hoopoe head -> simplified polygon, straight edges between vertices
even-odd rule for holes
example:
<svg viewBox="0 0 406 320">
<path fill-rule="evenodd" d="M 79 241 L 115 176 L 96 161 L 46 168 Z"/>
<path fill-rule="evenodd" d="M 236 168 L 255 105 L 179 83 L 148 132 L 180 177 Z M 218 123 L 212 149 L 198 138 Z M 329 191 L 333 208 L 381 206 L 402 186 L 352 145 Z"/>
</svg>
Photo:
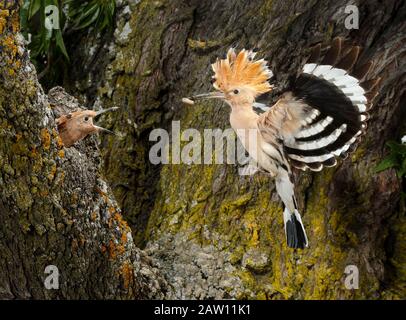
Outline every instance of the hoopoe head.
<svg viewBox="0 0 406 320">
<path fill-rule="evenodd" d="M 264 93 L 271 91 L 272 87 L 268 81 L 273 76 L 272 71 L 268 68 L 267 63 L 264 59 L 254 60 L 256 54 L 252 51 L 242 50 L 237 54 L 233 48 L 229 49 L 226 59 L 218 59 L 211 66 L 214 72 L 213 79 L 213 85 L 216 91 L 205 94 L 201 94 L 182 100 L 186 103 L 194 103 L 194 101 L 203 99 L 216 98 L 222 99 L 232 106 L 239 105 L 252 105 L 256 97 Z"/>
<path fill-rule="evenodd" d="M 92 110 L 82 110 L 76 111 L 60 117 L 56 120 L 57 125 L 60 136 L 65 147 L 70 147 L 76 142 L 83 139 L 88 135 L 93 133 L 102 131 L 114 134 L 113 132 L 109 130 L 96 125 L 93 122 L 94 119 L 100 115 L 106 112 L 115 110 L 119 109 L 116 107 L 112 107 L 114 108 L 105 109 L 97 112 Z"/>
</svg>

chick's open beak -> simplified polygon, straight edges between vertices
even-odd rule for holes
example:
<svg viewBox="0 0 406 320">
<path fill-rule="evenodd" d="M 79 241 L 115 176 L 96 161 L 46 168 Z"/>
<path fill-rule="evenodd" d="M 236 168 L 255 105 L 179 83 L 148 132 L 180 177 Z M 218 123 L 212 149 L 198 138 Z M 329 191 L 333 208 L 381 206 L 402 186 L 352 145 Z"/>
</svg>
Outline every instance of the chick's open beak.
<svg viewBox="0 0 406 320">
<path fill-rule="evenodd" d="M 207 93 L 203 94 L 200 94 L 182 99 L 182 102 L 188 104 L 193 104 L 198 101 L 200 100 L 213 99 L 224 99 L 225 97 L 225 96 L 222 92 L 216 91 Z"/>
<path fill-rule="evenodd" d="M 107 112 L 114 111 L 120 109 L 117 107 L 111 107 L 113 108 L 104 109 L 97 112 L 96 111 L 95 117 L 97 117 Z"/>
<path fill-rule="evenodd" d="M 113 108 L 104 109 L 97 112 L 95 114 L 93 118 L 95 119 L 97 117 L 107 112 L 114 111 L 120 108 L 116 107 L 111 107 Z M 112 131 L 102 127 L 95 125 L 93 125 L 96 130 L 108 133 L 115 135 L 116 134 Z"/>
<path fill-rule="evenodd" d="M 116 135 L 115 132 L 112 131 L 108 129 L 95 125 L 94 124 L 94 128 L 98 131 L 100 131 L 115 135 Z"/>
</svg>

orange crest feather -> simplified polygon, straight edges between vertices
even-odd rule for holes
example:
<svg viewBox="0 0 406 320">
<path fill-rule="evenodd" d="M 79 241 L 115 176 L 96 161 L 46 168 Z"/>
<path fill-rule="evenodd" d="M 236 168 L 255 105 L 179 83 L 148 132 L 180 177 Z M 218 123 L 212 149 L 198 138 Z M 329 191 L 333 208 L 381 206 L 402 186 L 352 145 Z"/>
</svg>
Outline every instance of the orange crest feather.
<svg viewBox="0 0 406 320">
<path fill-rule="evenodd" d="M 273 76 L 272 71 L 268 68 L 267 63 L 264 59 L 254 60 L 255 54 L 254 52 L 243 49 L 237 55 L 233 48 L 229 48 L 226 59 L 219 59 L 214 63 L 212 64 L 212 68 L 215 74 L 212 78 L 216 80 L 213 84 L 214 88 L 225 93 L 235 87 L 243 86 L 249 88 L 258 95 L 271 91 L 272 87 L 267 80 Z"/>
</svg>

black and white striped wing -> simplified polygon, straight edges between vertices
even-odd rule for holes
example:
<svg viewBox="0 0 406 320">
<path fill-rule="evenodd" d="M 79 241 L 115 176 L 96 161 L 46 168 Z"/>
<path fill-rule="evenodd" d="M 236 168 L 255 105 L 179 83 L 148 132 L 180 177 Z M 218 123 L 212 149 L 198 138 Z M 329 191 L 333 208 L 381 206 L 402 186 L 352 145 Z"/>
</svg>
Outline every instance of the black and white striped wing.
<svg viewBox="0 0 406 320">
<path fill-rule="evenodd" d="M 300 129 L 294 134 L 294 138 L 284 141 L 284 149 L 292 165 L 303 170 L 310 169 L 314 171 L 319 171 L 325 166 L 334 166 L 337 162 L 336 157 L 345 157 L 356 148 L 366 128 L 366 122 L 369 117 L 367 112 L 373 99 L 377 93 L 378 84 L 380 79 L 366 81 L 364 80 L 371 67 L 372 63 L 370 62 L 360 67 L 355 67 L 360 48 L 355 46 L 343 51 L 341 38 L 336 38 L 321 62 L 319 60 L 321 50 L 320 46 L 315 47 L 309 62 L 303 67 L 303 72 L 296 80 L 292 89 L 293 96 L 302 101 L 308 106 L 305 118 L 300 119 Z"/>
</svg>

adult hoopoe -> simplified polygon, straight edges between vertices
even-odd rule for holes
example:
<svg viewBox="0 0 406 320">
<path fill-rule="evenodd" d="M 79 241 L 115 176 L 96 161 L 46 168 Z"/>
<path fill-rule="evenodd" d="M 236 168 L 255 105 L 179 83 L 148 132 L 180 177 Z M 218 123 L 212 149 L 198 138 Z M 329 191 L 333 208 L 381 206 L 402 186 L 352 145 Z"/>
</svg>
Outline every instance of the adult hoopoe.
<svg viewBox="0 0 406 320">
<path fill-rule="evenodd" d="M 59 134 L 65 147 L 70 147 L 78 141 L 83 139 L 90 134 L 101 131 L 110 133 L 115 134 L 109 130 L 96 125 L 93 122 L 94 119 L 104 113 L 118 109 L 118 107 L 112 107 L 114 108 L 105 109 L 97 112 L 92 110 L 79 110 L 60 117 L 56 119 L 56 123 L 58 128 Z"/>
<path fill-rule="evenodd" d="M 349 152 L 354 151 L 366 129 L 367 112 L 371 106 L 372 101 L 377 94 L 379 79 L 365 80 L 373 62 L 360 66 L 356 65 L 360 49 L 356 46 L 345 49 L 341 38 L 336 38 L 327 52 L 321 57 L 321 45 L 315 46 L 308 61 L 304 66 L 302 72 L 274 105 L 262 114 L 257 114 L 252 108 L 258 104 L 254 101 L 258 96 L 272 90 L 269 80 L 273 75 L 265 60 L 254 60 L 255 52 L 243 50 L 237 54 L 232 48 L 228 51 L 226 59 L 218 59 L 212 66 L 215 92 L 198 95 L 182 100 L 191 104 L 200 99 L 217 98 L 224 100 L 231 106 L 230 122 L 245 148 L 261 169 L 271 174 L 276 180 L 276 189 L 285 206 L 284 213 L 285 234 L 288 246 L 294 248 L 303 248 L 308 246 L 308 242 L 294 193 L 294 185 L 292 181 L 292 167 L 304 170 L 320 171 L 324 166 L 329 167 L 336 165 L 337 157 L 346 158 Z M 256 130 L 255 144 L 240 133 L 245 130 Z"/>
</svg>

